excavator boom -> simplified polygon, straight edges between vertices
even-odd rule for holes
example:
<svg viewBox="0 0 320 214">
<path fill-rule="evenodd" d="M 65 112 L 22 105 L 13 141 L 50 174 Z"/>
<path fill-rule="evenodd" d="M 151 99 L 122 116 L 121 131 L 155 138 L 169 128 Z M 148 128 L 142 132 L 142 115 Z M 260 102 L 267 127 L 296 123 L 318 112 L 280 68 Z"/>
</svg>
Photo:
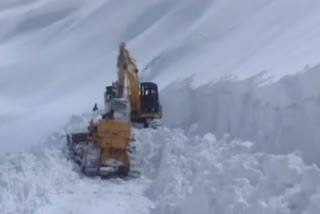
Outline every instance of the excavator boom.
<svg viewBox="0 0 320 214">
<path fill-rule="evenodd" d="M 116 89 L 116 96 L 117 98 L 121 98 L 125 96 L 124 94 L 125 90 L 125 84 L 126 78 L 129 82 L 129 89 L 127 92 L 131 105 L 131 111 L 135 114 L 140 114 L 141 107 L 140 92 L 140 85 L 138 77 L 138 70 L 136 65 L 131 57 L 129 52 L 126 48 L 125 43 L 121 43 L 120 48 L 120 53 L 119 53 L 117 65 L 118 69 L 118 79 Z"/>
<path fill-rule="evenodd" d="M 131 121 L 134 122 L 143 123 L 146 128 L 147 119 L 148 120 L 160 119 L 162 116 L 162 108 L 159 101 L 158 88 L 156 83 L 150 82 L 146 82 L 140 83 L 138 75 L 139 71 L 135 62 L 131 56 L 127 48 L 125 42 L 120 44 L 118 59 L 117 63 L 118 73 L 118 78 L 114 85 L 107 87 L 107 90 L 105 94 L 105 99 L 106 107 L 111 99 L 109 98 L 123 98 L 127 96 L 130 102 L 131 114 Z M 128 83 L 129 87 L 126 87 L 126 83 Z"/>
</svg>

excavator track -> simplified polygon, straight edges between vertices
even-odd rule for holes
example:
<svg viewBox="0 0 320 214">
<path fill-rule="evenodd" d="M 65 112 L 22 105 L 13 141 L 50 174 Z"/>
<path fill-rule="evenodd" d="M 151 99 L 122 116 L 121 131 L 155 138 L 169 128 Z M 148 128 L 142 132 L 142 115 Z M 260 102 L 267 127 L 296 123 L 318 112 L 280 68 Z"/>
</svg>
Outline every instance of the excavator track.
<svg viewBox="0 0 320 214">
<path fill-rule="evenodd" d="M 99 173 L 100 161 L 100 157 L 101 149 L 96 146 L 96 145 L 92 143 L 88 143 L 83 149 L 82 152 L 81 157 L 82 155 L 81 162 L 81 170 L 85 175 L 90 176 L 97 176 Z"/>
<path fill-rule="evenodd" d="M 85 141 L 86 137 L 86 133 L 79 133 L 70 137 L 68 134 L 68 140 L 69 154 L 70 158 L 78 164 L 80 168 L 81 173 L 85 175 L 90 177 L 94 177 L 98 176 L 102 178 L 118 177 L 139 178 L 141 175 L 141 162 L 138 156 L 136 146 L 132 143 L 128 144 L 127 153 L 129 161 L 129 170 L 127 174 L 120 162 L 114 160 L 110 160 L 107 164 L 101 165 L 100 159 L 101 149 L 97 147 L 94 143 Z M 72 140 L 82 141 L 76 143 L 72 142 Z"/>
<path fill-rule="evenodd" d="M 136 146 L 133 144 L 129 144 L 128 148 L 128 152 L 127 153 L 129 158 L 129 162 L 130 164 L 128 176 L 131 178 L 137 178 L 141 176 L 141 161 L 139 159 L 137 152 Z"/>
</svg>

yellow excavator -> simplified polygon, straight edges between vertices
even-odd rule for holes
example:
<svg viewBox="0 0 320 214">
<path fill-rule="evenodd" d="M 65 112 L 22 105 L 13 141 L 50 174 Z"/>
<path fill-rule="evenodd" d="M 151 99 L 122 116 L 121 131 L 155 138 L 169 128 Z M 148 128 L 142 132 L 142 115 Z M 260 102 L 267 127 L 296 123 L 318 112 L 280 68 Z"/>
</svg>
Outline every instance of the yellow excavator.
<svg viewBox="0 0 320 214">
<path fill-rule="evenodd" d="M 140 174 L 140 162 L 137 157 L 132 130 L 132 121 L 144 123 L 146 128 L 148 119 L 154 119 L 161 118 L 161 107 L 159 103 L 157 84 L 151 83 L 139 83 L 138 78 L 138 71 L 136 66 L 125 47 L 124 42 L 120 46 L 120 51 L 118 59 L 118 80 L 111 87 L 107 87 L 105 95 L 107 109 L 98 121 L 91 120 L 87 132 L 75 133 L 67 134 L 67 140 L 72 159 L 76 161 L 81 167 L 82 172 L 89 176 L 94 176 L 109 177 L 114 175 L 121 176 L 138 177 Z M 130 85 L 127 91 L 125 86 L 127 78 Z"/>
<path fill-rule="evenodd" d="M 104 95 L 105 99 L 105 107 L 106 111 L 110 111 L 110 106 L 114 98 L 128 97 L 130 105 L 130 118 L 131 122 L 136 123 L 142 123 L 145 128 L 153 124 L 153 125 L 158 124 L 152 122 L 158 122 L 162 117 L 162 107 L 159 101 L 159 97 L 158 88 L 157 84 L 153 82 L 139 82 L 138 74 L 139 72 L 137 67 L 127 48 L 125 43 L 121 43 L 119 53 L 117 66 L 118 70 L 118 78 L 116 82 L 112 83 L 112 85 L 107 87 Z"/>
<path fill-rule="evenodd" d="M 77 163 L 81 166 L 81 171 L 88 176 L 99 176 L 104 178 L 108 178 L 112 176 L 129 177 L 140 177 L 140 164 L 136 155 L 136 151 L 134 143 L 134 139 L 132 134 L 131 123 L 129 120 L 128 104 L 125 99 L 115 99 L 112 105 L 112 110 L 106 114 L 102 115 L 102 118 L 95 122 L 91 120 L 87 132 L 73 133 L 67 135 L 67 140 L 71 157 Z"/>
</svg>

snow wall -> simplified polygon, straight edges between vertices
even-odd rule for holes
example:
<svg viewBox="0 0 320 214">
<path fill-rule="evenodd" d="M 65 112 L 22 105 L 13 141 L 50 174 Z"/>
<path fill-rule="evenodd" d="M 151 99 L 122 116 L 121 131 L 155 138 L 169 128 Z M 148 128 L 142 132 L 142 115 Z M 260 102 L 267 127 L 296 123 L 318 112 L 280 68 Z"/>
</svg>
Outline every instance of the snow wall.
<svg viewBox="0 0 320 214">
<path fill-rule="evenodd" d="M 192 88 L 192 79 L 187 80 L 179 84 L 175 84 L 162 91 L 162 100 L 165 105 L 164 110 L 164 121 L 171 126 L 188 128 L 190 125 L 197 124 L 199 133 L 211 131 L 220 137 L 227 133 L 238 138 L 256 142 L 255 149 L 277 154 L 298 151 L 302 152 L 303 158 L 308 162 L 313 162 L 320 163 L 319 153 L 320 149 L 320 87 L 318 83 L 320 76 L 320 66 L 317 66 L 305 72 L 295 75 L 291 75 L 284 77 L 279 81 L 272 84 L 265 85 L 261 85 L 259 76 L 242 81 L 222 81 L 197 88 Z"/>
</svg>

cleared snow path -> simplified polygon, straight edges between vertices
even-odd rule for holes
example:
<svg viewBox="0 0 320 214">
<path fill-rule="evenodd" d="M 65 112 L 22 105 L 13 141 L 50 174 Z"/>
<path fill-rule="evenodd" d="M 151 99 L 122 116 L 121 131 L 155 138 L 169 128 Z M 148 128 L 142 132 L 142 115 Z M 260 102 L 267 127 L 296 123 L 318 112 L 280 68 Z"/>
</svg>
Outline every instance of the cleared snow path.
<svg viewBox="0 0 320 214">
<path fill-rule="evenodd" d="M 73 162 L 67 159 L 65 136 L 65 131 L 59 133 L 55 133 L 48 139 L 47 143 L 28 152 L 7 155 L 0 157 L 0 213 L 5 214 L 70 214 L 74 213 L 81 214 L 93 213 L 123 214 L 135 213 L 144 214 L 148 213 L 153 204 L 144 194 L 145 189 L 148 183 L 144 178 L 126 181 L 118 179 L 106 180 L 102 180 L 97 178 L 92 179 L 82 176 Z M 74 117 L 67 126 L 65 130 L 74 131 L 78 131 L 86 128 L 87 122 L 86 117 Z"/>
<path fill-rule="evenodd" d="M 72 191 L 62 195 L 56 195 L 52 203 L 39 209 L 36 213 L 39 214 L 54 214 L 58 213 L 65 214 L 86 214 L 90 213 L 99 214 L 122 214 L 137 213 L 145 214 L 149 213 L 149 208 L 152 207 L 152 202 L 144 196 L 142 194 L 146 186 L 144 180 L 129 181 L 117 180 L 105 181 L 107 180 L 91 179 L 79 179 L 74 186 Z"/>
<path fill-rule="evenodd" d="M 145 214 L 149 213 L 149 209 L 152 205 L 151 201 L 143 195 L 146 182 L 139 180 L 128 181 L 114 180 L 108 181 L 97 179 L 91 179 L 83 177 L 74 171 L 70 162 L 66 159 L 64 154 L 58 151 L 46 151 L 42 154 L 33 153 L 20 155 L 8 156 L 3 157 L 0 161 L 0 209 L 2 214 L 52 214 L 56 213 L 67 214 L 77 213 L 81 214 L 89 213 L 93 213 L 97 214 L 102 213 L 116 214 L 137 213 Z"/>
</svg>

